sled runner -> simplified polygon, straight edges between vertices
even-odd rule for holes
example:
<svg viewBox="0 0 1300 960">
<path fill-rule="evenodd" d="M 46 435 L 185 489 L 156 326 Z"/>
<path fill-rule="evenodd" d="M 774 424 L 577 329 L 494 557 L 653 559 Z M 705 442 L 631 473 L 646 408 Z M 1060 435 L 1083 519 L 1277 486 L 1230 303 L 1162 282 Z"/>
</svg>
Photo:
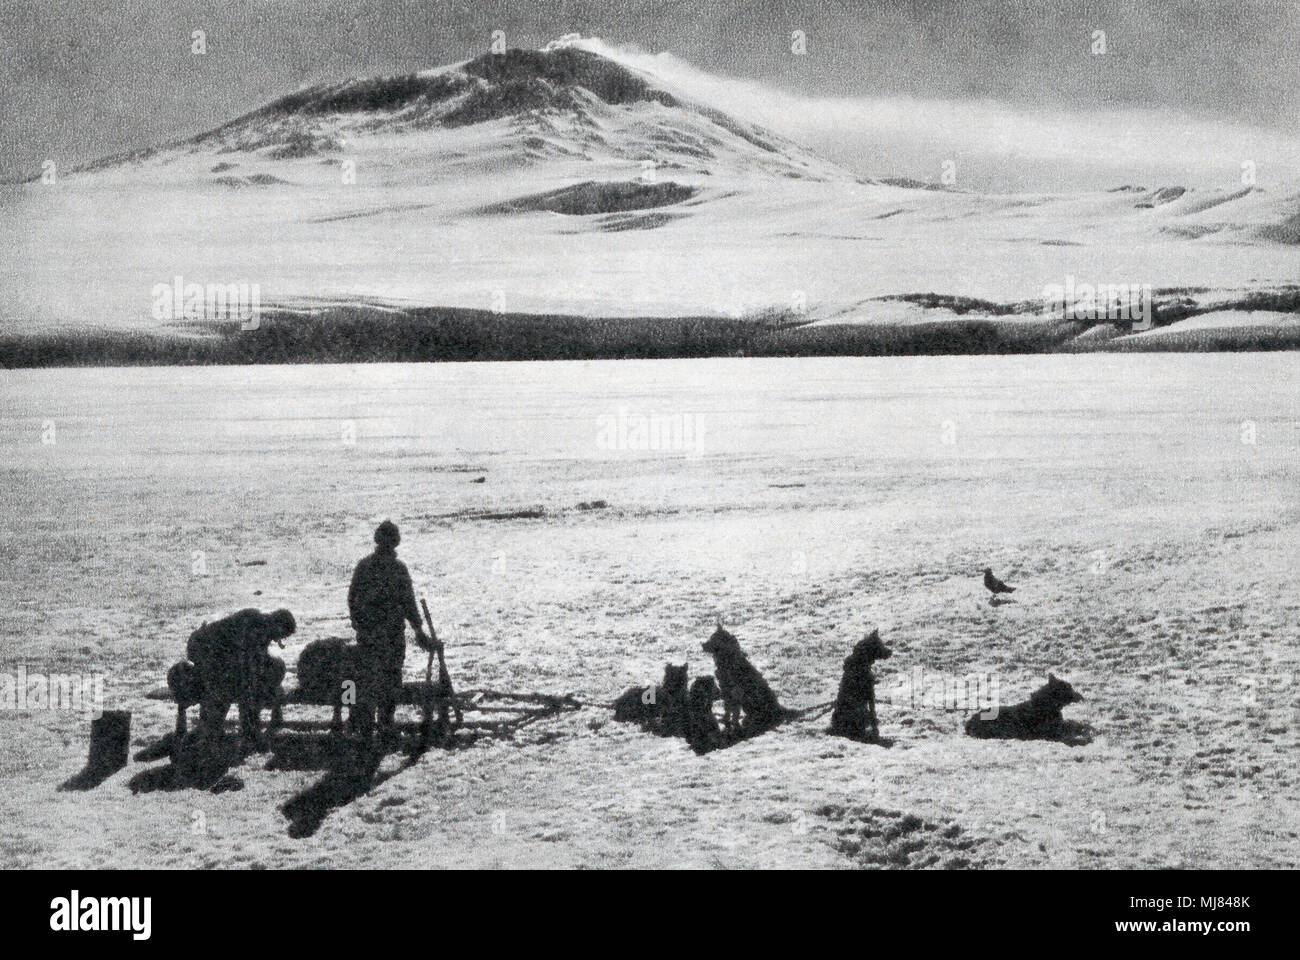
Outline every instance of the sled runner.
<svg viewBox="0 0 1300 960">
<path fill-rule="evenodd" d="M 450 746 L 453 738 L 467 743 L 486 737 L 508 739 L 517 731 L 539 721 L 581 708 L 580 702 L 570 696 L 531 692 L 508 692 L 483 688 L 464 691 L 448 696 L 439 680 L 404 682 L 398 698 L 398 705 L 419 709 L 418 717 L 398 726 L 413 727 L 422 734 L 426 717 L 448 716 L 446 738 L 431 741 Z M 334 707 L 333 699 L 317 691 L 294 686 L 283 690 L 281 701 L 284 707 Z M 279 726 L 289 729 L 311 729 L 331 725 L 327 719 L 287 716 L 279 723 L 268 728 L 273 731 Z M 162 686 L 147 693 L 149 699 L 175 702 L 170 689 Z"/>
</svg>

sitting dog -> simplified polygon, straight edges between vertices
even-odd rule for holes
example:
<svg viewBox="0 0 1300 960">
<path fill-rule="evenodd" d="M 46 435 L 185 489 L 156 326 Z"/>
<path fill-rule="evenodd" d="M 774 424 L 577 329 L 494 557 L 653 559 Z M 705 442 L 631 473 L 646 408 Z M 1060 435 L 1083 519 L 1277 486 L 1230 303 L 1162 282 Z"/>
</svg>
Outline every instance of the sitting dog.
<svg viewBox="0 0 1300 960">
<path fill-rule="evenodd" d="M 282 682 L 285 675 L 285 665 L 283 660 L 268 655 L 254 660 L 255 668 L 251 693 L 247 700 L 247 709 L 252 711 L 254 725 L 260 724 L 260 712 L 269 707 L 271 711 L 270 725 L 273 729 L 283 724 L 282 705 Z M 172 666 L 167 673 L 167 684 L 177 705 L 177 714 L 174 743 L 179 744 L 187 734 L 186 714 L 188 707 L 204 703 L 204 685 L 199 669 L 190 661 L 181 661 Z M 221 711 L 223 719 L 230 704 L 226 702 L 226 710 Z"/>
<path fill-rule="evenodd" d="M 614 702 L 614 720 L 639 723 L 646 729 L 669 736 L 684 736 L 686 732 L 686 712 L 688 665 L 665 664 L 663 682 L 653 687 L 631 687 Z"/>
<path fill-rule="evenodd" d="M 879 739 L 879 733 L 872 670 L 874 661 L 890 658 L 892 652 L 880 639 L 878 630 L 874 630 L 857 644 L 843 663 L 843 672 L 831 719 L 830 734 L 868 743 Z"/>
<path fill-rule="evenodd" d="M 773 691 L 741 649 L 738 640 L 723 627 L 720 621 L 710 639 L 702 645 L 702 649 L 713 656 L 717 680 L 724 705 L 723 723 L 727 734 L 747 736 L 762 732 L 776 725 L 793 714 L 782 707 Z"/>
<path fill-rule="evenodd" d="M 661 711 L 653 727 L 656 732 L 664 736 L 685 736 L 687 731 L 688 666 L 684 663 L 678 667 L 666 664 L 660 699 Z"/>
<path fill-rule="evenodd" d="M 973 714 L 964 725 L 967 735 L 980 738 L 1027 739 L 1053 739 L 1064 734 L 1063 706 L 1083 700 L 1069 683 L 1049 674 L 1047 684 L 1034 692 L 1028 701 L 988 711 L 992 715 L 986 717 L 984 712 Z"/>
<path fill-rule="evenodd" d="M 691 685 L 687 699 L 686 722 L 686 739 L 696 754 L 703 754 L 722 745 L 722 734 L 713 711 L 713 703 L 722 696 L 713 675 L 706 675 L 695 680 Z"/>
</svg>

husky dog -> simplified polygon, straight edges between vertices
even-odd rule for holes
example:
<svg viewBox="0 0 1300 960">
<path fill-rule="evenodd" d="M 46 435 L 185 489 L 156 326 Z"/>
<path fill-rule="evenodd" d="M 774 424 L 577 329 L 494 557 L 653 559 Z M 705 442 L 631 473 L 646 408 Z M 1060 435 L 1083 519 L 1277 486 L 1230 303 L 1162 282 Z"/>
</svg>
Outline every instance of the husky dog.
<svg viewBox="0 0 1300 960">
<path fill-rule="evenodd" d="M 1035 691 L 1027 701 L 998 709 L 995 715 L 985 718 L 982 713 L 973 714 L 964 725 L 967 735 L 980 738 L 1025 739 L 1052 739 L 1065 733 L 1062 708 L 1083 699 L 1069 683 L 1049 674 L 1047 684 Z"/>
<path fill-rule="evenodd" d="M 342 730 L 342 713 L 346 684 L 350 684 L 354 694 L 362 684 L 363 659 L 359 646 L 339 638 L 326 638 L 309 643 L 299 655 L 297 670 L 299 696 L 304 702 L 331 706 L 333 710 L 331 728 L 336 734 Z"/>
<path fill-rule="evenodd" d="M 872 665 L 877 660 L 890 658 L 892 652 L 880 639 L 878 630 L 874 630 L 857 644 L 843 663 L 843 671 L 829 731 L 835 735 L 865 742 L 873 741 L 879 738 Z"/>
<path fill-rule="evenodd" d="M 716 675 L 724 706 L 723 724 L 728 735 L 751 735 L 774 727 L 793 714 L 781 706 L 774 692 L 741 649 L 738 640 L 723 627 L 720 621 L 710 639 L 702 645 L 702 649 L 713 656 Z M 742 711 L 744 719 L 743 728 L 741 724 Z"/>
<path fill-rule="evenodd" d="M 722 745 L 722 734 L 713 711 L 713 703 L 722 696 L 713 675 L 698 677 L 691 685 L 687 701 L 686 739 L 697 754 L 703 754 Z"/>
<path fill-rule="evenodd" d="M 686 732 L 686 714 L 688 665 L 665 664 L 663 683 L 652 687 L 638 686 L 629 688 L 614 701 L 614 720 L 639 723 L 645 728 L 670 736 L 684 736 Z"/>
</svg>

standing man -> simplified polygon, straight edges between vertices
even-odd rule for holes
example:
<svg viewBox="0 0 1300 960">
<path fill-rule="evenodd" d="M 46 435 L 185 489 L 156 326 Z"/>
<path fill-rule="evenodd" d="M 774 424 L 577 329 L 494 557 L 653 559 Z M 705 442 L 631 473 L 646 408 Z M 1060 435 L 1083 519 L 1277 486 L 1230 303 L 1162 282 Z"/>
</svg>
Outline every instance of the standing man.
<svg viewBox="0 0 1300 960">
<path fill-rule="evenodd" d="M 357 708 L 359 719 L 358 729 L 364 739 L 369 742 L 377 713 L 381 741 L 393 740 L 395 707 L 402 680 L 402 668 L 405 650 L 405 622 L 414 628 L 416 643 L 425 650 L 433 650 L 436 640 L 431 640 L 423 630 L 410 576 L 405 564 L 396 557 L 396 548 L 400 542 L 399 529 L 386 519 L 374 532 L 375 550 L 356 564 L 348 595 L 349 613 L 358 638 L 362 662 Z"/>
</svg>

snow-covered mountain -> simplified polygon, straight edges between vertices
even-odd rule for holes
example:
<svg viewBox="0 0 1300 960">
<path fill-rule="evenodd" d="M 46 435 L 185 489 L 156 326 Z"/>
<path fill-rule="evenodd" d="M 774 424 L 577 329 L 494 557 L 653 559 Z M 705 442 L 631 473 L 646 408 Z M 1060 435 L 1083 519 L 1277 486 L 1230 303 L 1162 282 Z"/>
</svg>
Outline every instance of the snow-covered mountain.
<svg viewBox="0 0 1300 960">
<path fill-rule="evenodd" d="M 539 50 L 512 50 L 418 73 L 318 85 L 290 94 L 205 133 L 0 190 L 0 239 L 10 271 L 0 290 L 0 321 L 9 332 L 61 326 L 157 327 L 150 293 L 160 282 L 257 283 L 263 304 L 301 305 L 356 302 L 610 316 L 737 314 L 792 309 L 811 322 L 922 322 L 951 315 L 958 297 L 1026 307 L 1067 277 L 1094 284 L 1143 284 L 1231 302 L 1249 290 L 1272 289 L 1300 280 L 1300 191 L 1230 183 L 1214 189 L 1152 184 L 1078 195 L 978 195 L 899 179 L 862 179 L 760 126 L 715 108 L 703 96 L 585 42 L 568 40 Z M 921 293 L 938 295 L 922 301 L 879 299 Z"/>
<path fill-rule="evenodd" d="M 781 137 L 667 89 L 653 77 L 577 45 L 557 44 L 542 50 L 511 50 L 416 74 L 359 79 L 310 87 L 288 95 L 195 138 L 93 163 L 88 169 L 109 170 L 127 163 L 165 165 L 186 157 L 208 158 L 238 154 L 248 163 L 267 162 L 271 173 L 284 169 L 283 161 L 318 159 L 331 163 L 359 141 L 381 142 L 391 161 L 405 160 L 412 175 L 476 174 L 486 167 L 509 165 L 532 166 L 552 160 L 579 159 L 588 162 L 709 175 L 755 173 L 817 180 L 840 179 L 849 175 Z"/>
</svg>

